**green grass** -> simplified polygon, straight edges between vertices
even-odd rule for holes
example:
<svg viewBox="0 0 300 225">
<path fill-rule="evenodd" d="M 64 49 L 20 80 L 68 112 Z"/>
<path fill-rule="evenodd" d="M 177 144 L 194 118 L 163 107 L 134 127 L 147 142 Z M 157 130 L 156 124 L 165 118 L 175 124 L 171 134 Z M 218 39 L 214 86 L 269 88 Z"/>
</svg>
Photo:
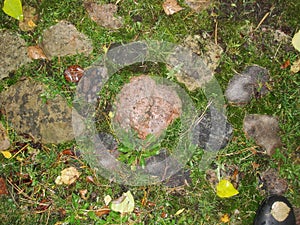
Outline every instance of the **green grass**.
<svg viewBox="0 0 300 225">
<path fill-rule="evenodd" d="M 75 142 L 56 145 L 47 145 L 37 146 L 32 140 L 16 134 L 13 129 L 7 126 L 12 145 L 10 150 L 16 154 L 23 144 L 29 146 L 18 154 L 19 158 L 6 159 L 0 155 L 0 174 L 7 182 L 9 195 L 0 197 L 0 216 L 2 224 L 181 224 L 220 224 L 221 215 L 228 214 L 232 224 L 251 224 L 258 206 L 265 196 L 257 189 L 259 185 L 256 173 L 270 167 L 280 169 L 280 175 L 288 180 L 289 188 L 286 196 L 296 207 L 300 207 L 299 184 L 300 169 L 299 160 L 300 113 L 299 90 L 300 83 L 299 74 L 290 74 L 289 69 L 280 69 L 280 65 L 287 59 L 294 61 L 300 56 L 289 44 L 281 44 L 274 41 L 272 31 L 264 32 L 259 29 L 251 31 L 251 26 L 255 28 L 272 4 L 265 3 L 254 9 L 251 1 L 216 1 L 210 9 L 198 14 L 193 12 L 180 0 L 181 5 L 185 6 L 184 10 L 171 16 L 164 15 L 161 5 L 162 1 L 155 0 L 133 1 L 120 1 L 118 14 L 124 18 L 124 25 L 121 29 L 113 31 L 97 26 L 88 16 L 84 9 L 81 1 L 74 0 L 66 1 L 38 1 L 30 0 L 25 3 L 36 7 L 40 14 L 38 25 L 34 31 L 26 32 L 19 31 L 17 21 L 0 12 L 0 29 L 9 29 L 20 34 L 29 46 L 39 43 L 43 30 L 63 19 L 70 21 L 81 31 L 93 40 L 94 52 L 89 56 L 78 55 L 70 57 L 55 58 L 50 61 L 35 61 L 17 70 L 8 78 L 0 82 L 0 91 L 4 90 L 19 80 L 21 76 L 31 77 L 48 85 L 49 89 L 45 94 L 45 98 L 51 98 L 58 94 L 64 95 L 71 104 L 76 86 L 65 82 L 62 73 L 68 65 L 76 64 L 87 67 L 100 58 L 112 43 L 128 43 L 136 40 L 151 39 L 180 43 L 188 36 L 208 32 L 214 40 L 215 20 L 219 22 L 217 40 L 224 50 L 216 76 L 223 90 L 236 71 L 241 72 L 247 65 L 256 64 L 267 68 L 270 72 L 271 80 L 270 84 L 272 91 L 261 99 L 253 99 L 249 105 L 241 108 L 227 105 L 228 119 L 234 129 L 233 139 L 225 149 L 221 150 L 215 161 L 215 165 L 236 164 L 243 175 L 238 188 L 239 195 L 226 199 L 219 198 L 205 177 L 205 172 L 201 168 L 202 150 L 196 151 L 191 160 L 187 163 L 186 168 L 191 170 L 192 183 L 189 187 L 174 190 L 161 185 L 142 187 L 133 187 L 116 184 L 101 177 L 79 154 L 71 155 L 61 154 L 64 149 L 72 149 L 74 153 L 81 152 Z M 253 154 L 249 149 L 256 146 L 252 140 L 247 140 L 242 129 L 242 122 L 245 115 L 252 113 L 267 114 L 277 116 L 280 123 L 282 141 L 284 145 L 281 151 L 270 158 L 262 154 Z M 299 29 L 300 16 L 297 10 L 297 3 L 291 0 L 282 2 L 278 0 L 272 13 L 261 26 L 270 29 L 281 29 L 291 35 Z M 131 76 L 146 73 L 167 77 L 166 67 L 161 63 L 145 63 L 144 67 L 134 65 L 124 69 L 110 79 L 101 94 L 107 102 L 112 101 L 124 83 L 128 82 Z M 109 194 L 114 200 L 128 190 L 131 191 L 135 199 L 136 207 L 135 213 L 123 216 L 115 212 L 100 217 L 95 215 L 96 210 L 104 206 L 104 197 Z M 71 186 L 59 186 L 54 183 L 61 170 L 74 165 L 81 173 L 80 178 Z M 201 89 L 193 92 L 188 92 L 198 109 L 205 107 L 206 100 Z M 163 144 L 170 149 L 177 138 L 176 126 L 169 129 Z M 100 103 L 105 120 L 99 122 L 99 129 L 110 130 L 109 119 L 106 103 Z M 80 195 L 80 191 L 87 189 L 86 199 Z M 261 165 L 256 171 L 252 166 L 253 162 Z M 1 116 L 2 124 L 7 125 L 6 117 Z M 86 177 L 92 177 L 95 182 L 88 182 Z M 182 214 L 175 213 L 184 208 Z M 96 1 L 103 3 L 116 1 Z"/>
</svg>

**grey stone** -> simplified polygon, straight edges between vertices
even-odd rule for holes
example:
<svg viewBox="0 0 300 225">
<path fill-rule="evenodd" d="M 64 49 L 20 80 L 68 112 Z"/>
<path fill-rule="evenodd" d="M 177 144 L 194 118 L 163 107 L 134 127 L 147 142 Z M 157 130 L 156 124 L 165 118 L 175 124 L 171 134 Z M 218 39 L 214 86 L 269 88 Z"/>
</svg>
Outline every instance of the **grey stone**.
<svg viewBox="0 0 300 225">
<path fill-rule="evenodd" d="M 45 53 L 48 58 L 51 58 L 55 56 L 62 56 L 73 55 L 82 53 L 88 55 L 93 51 L 92 42 L 88 37 L 78 31 L 74 25 L 67 21 L 61 21 L 53 26 L 52 26 L 44 31 L 42 37 L 42 41 L 41 46 Z"/>
<path fill-rule="evenodd" d="M 0 108 L 7 118 L 10 123 L 17 133 L 31 134 L 35 139 L 44 143 L 59 143 L 68 141 L 73 139 L 72 118 L 72 110 L 62 96 L 58 95 L 52 99 L 48 99 L 45 103 L 40 95 L 46 91 L 46 87 L 41 83 L 27 79 L 18 82 L 10 87 L 5 91 L 0 94 Z"/>
<path fill-rule="evenodd" d="M 246 104 L 250 102 L 253 97 L 260 97 L 268 93 L 267 83 L 269 79 L 269 73 L 267 69 L 261 67 L 256 65 L 252 65 L 247 67 L 241 74 L 237 74 L 231 79 L 225 92 L 225 95 L 228 101 L 233 104 L 240 105 Z"/>
<path fill-rule="evenodd" d="M 244 131 L 249 138 L 253 138 L 255 140 L 256 144 L 264 148 L 266 151 L 268 155 L 272 155 L 275 151 L 275 149 L 281 147 L 282 145 L 281 140 L 278 134 L 279 130 L 278 120 L 275 117 L 267 115 L 250 114 L 250 115 L 245 116 L 243 123 L 243 127 Z"/>
<path fill-rule="evenodd" d="M 0 31 L 0 40 L 1 38 L 0 47 L 0 81 L 4 78 L 9 76 L 9 73 L 17 69 L 21 66 L 26 64 L 30 62 L 31 60 L 27 55 L 27 49 L 25 41 L 16 33 L 14 33 L 7 31 Z"/>
</svg>

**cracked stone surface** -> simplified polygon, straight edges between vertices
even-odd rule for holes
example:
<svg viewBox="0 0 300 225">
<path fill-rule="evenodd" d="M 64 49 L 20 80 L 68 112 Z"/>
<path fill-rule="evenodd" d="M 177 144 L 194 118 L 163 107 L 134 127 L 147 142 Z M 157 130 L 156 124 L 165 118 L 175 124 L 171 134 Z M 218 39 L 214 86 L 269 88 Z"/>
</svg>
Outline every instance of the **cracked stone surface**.
<svg viewBox="0 0 300 225">
<path fill-rule="evenodd" d="M 225 92 L 225 95 L 228 101 L 232 104 L 239 105 L 243 105 L 249 103 L 253 97 L 260 97 L 268 93 L 267 83 L 269 79 L 269 71 L 266 69 L 256 65 L 252 65 L 247 67 L 241 74 L 237 74 L 230 80 L 227 88 Z"/>
<path fill-rule="evenodd" d="M 133 77 L 128 84 L 125 84 L 120 92 L 117 96 L 114 121 L 127 131 L 133 128 L 138 134 L 139 138 L 145 139 L 148 134 L 152 134 L 158 137 L 167 126 L 180 116 L 182 107 L 181 101 L 175 90 L 172 90 L 168 85 L 157 84 L 151 77 L 144 75 Z"/>
<path fill-rule="evenodd" d="M 45 103 L 40 95 L 47 89 L 44 85 L 38 82 L 27 79 L 28 80 L 22 80 L 8 88 L 8 89 L 0 94 L 0 107 L 1 111 L 6 117 L 17 133 L 31 134 L 37 141 L 41 141 L 43 143 L 60 143 L 72 140 L 74 136 L 73 133 L 71 117 L 72 110 L 62 96 L 58 95 L 53 99 L 49 99 Z"/>
<path fill-rule="evenodd" d="M 0 40 L 1 38 L 0 47 L 0 81 L 4 78 L 9 76 L 9 73 L 17 69 L 21 66 L 31 62 L 31 60 L 27 55 L 27 50 L 26 43 L 17 33 L 13 33 L 8 31 L 0 31 Z"/>
<path fill-rule="evenodd" d="M 67 21 L 61 21 L 56 24 L 50 27 L 43 32 L 41 46 L 45 53 L 48 58 L 51 58 L 55 56 L 62 56 L 73 55 L 82 53 L 88 56 L 93 50 L 92 41 L 86 36 L 78 31 L 74 25 Z"/>
</svg>

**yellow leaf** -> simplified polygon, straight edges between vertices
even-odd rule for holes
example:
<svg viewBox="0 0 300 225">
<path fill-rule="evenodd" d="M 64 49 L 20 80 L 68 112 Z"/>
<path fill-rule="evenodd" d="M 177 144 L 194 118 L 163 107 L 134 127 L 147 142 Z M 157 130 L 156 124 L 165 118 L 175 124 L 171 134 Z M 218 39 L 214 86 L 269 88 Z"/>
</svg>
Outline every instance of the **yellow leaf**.
<svg viewBox="0 0 300 225">
<path fill-rule="evenodd" d="M 12 154 L 8 151 L 1 151 L 1 153 L 2 153 L 4 157 L 8 159 L 12 157 Z"/>
<path fill-rule="evenodd" d="M 292 44 L 296 50 L 300 51 L 300 31 L 298 31 L 294 36 L 292 40 Z"/>
<path fill-rule="evenodd" d="M 113 201 L 112 202 L 111 206 L 111 210 L 118 212 L 122 213 L 120 214 L 128 213 L 132 212 L 134 210 L 134 206 L 135 204 L 134 199 L 130 191 L 123 193 L 123 195 L 121 197 Z"/>
<path fill-rule="evenodd" d="M 239 193 L 234 187 L 230 181 L 223 179 L 217 184 L 217 195 L 222 198 L 232 197 L 233 196 L 238 194 Z"/>
<path fill-rule="evenodd" d="M 21 0 L 5 0 L 4 2 L 3 11 L 8 15 L 18 20 L 23 20 L 23 13 Z"/>
<path fill-rule="evenodd" d="M 220 221 L 224 223 L 228 223 L 230 220 L 229 216 L 227 215 L 229 214 L 225 214 L 221 217 Z"/>
<path fill-rule="evenodd" d="M 185 209 L 186 208 L 183 208 L 179 210 L 175 213 L 175 217 L 176 216 L 182 213 Z"/>
</svg>

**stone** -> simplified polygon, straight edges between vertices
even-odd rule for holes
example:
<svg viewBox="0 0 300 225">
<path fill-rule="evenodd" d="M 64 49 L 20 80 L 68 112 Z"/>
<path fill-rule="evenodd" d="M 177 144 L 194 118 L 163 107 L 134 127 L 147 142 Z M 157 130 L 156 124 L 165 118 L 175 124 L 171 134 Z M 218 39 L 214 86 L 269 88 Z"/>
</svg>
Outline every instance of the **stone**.
<svg viewBox="0 0 300 225">
<path fill-rule="evenodd" d="M 261 67 L 256 65 L 252 65 L 247 67 L 241 74 L 237 74 L 230 80 L 225 92 L 225 95 L 229 103 L 236 105 L 243 105 L 249 103 L 253 97 L 259 98 L 263 96 L 268 93 L 267 83 L 269 79 L 269 73 L 267 69 Z"/>
<path fill-rule="evenodd" d="M 8 149 L 10 147 L 10 143 L 9 136 L 8 138 L 7 132 L 1 123 L 0 124 L 0 151 Z"/>
<path fill-rule="evenodd" d="M 274 169 L 268 169 L 261 174 L 261 180 L 263 184 L 263 186 L 262 188 L 266 190 L 267 193 L 271 195 L 273 194 L 280 195 L 284 195 L 286 192 L 288 188 L 288 184 L 286 180 L 282 178 L 279 177 L 279 173 Z"/>
<path fill-rule="evenodd" d="M 56 144 L 72 140 L 74 138 L 72 126 L 72 110 L 63 97 L 58 95 L 52 99 L 48 99 L 45 101 L 41 96 L 45 91 L 49 91 L 45 85 L 36 81 L 26 79 L 18 82 L 7 89 L 0 94 L 0 107 L 1 111 L 6 117 L 8 121 L 18 134 L 29 134 L 33 136 L 36 141 L 40 141 L 45 144 L 50 143 Z"/>
<path fill-rule="evenodd" d="M 84 2 L 84 6 L 92 20 L 96 22 L 97 24 L 106 28 L 115 29 L 116 29 L 120 28 L 123 24 L 123 19 L 119 16 L 117 16 L 113 15 L 117 12 L 118 8 L 119 7 L 115 4 L 98 4 L 89 0 Z"/>
<path fill-rule="evenodd" d="M 93 50 L 92 41 L 85 35 L 79 32 L 74 25 L 67 21 L 63 20 L 52 26 L 44 31 L 42 36 L 42 40 L 41 47 L 46 55 L 49 59 L 56 56 L 66 56 L 80 54 L 89 55 Z"/>
<path fill-rule="evenodd" d="M 140 139 L 146 139 L 147 135 L 151 134 L 157 137 L 177 118 L 180 117 L 182 105 L 181 100 L 175 90 L 171 89 L 171 87 L 161 84 L 157 84 L 151 77 L 144 75 L 131 78 L 130 83 L 124 85 L 117 97 L 114 120 L 115 124 L 119 124 L 126 132 L 133 128 L 137 132 Z"/>
<path fill-rule="evenodd" d="M 0 47 L 0 81 L 4 78 L 9 76 L 9 73 L 30 62 L 32 60 L 28 57 L 27 52 L 26 42 L 16 33 L 14 33 L 7 31 L 0 31 L 0 40 L 1 38 Z"/>
<path fill-rule="evenodd" d="M 281 147 L 282 143 L 278 133 L 280 131 L 277 118 L 268 115 L 250 114 L 245 116 L 243 123 L 243 128 L 245 133 L 249 138 L 253 138 L 255 140 L 256 144 L 262 147 L 266 150 L 266 153 L 271 156 L 275 151 L 275 149 Z"/>
</svg>

